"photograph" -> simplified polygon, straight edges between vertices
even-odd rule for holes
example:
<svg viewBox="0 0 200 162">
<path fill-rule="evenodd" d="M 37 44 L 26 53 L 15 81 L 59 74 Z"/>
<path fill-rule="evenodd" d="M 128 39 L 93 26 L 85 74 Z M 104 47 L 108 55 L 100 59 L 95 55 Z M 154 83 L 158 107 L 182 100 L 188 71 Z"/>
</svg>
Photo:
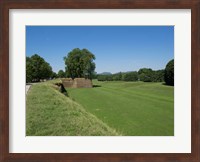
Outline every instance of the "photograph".
<svg viewBox="0 0 200 162">
<path fill-rule="evenodd" d="M 0 70 L 1 112 L 0 161 L 105 161 L 170 162 L 197 162 L 200 158 L 199 150 L 200 146 L 200 119 L 199 115 L 200 109 L 200 55 L 200 0 L 162 0 L 158 1 L 152 0 L 132 1 L 112 0 L 102 1 L 96 0 L 82 1 L 64 0 L 60 1 L 32 0 L 28 1 L 22 0 L 3 0 L 1 9 L 0 21 L 2 25 L 0 31 Z"/>
<path fill-rule="evenodd" d="M 25 47 L 26 49 L 26 96 L 26 136 L 174 136 L 174 26 L 102 26 L 35 26 L 28 25 L 25 27 L 26 43 Z"/>
</svg>

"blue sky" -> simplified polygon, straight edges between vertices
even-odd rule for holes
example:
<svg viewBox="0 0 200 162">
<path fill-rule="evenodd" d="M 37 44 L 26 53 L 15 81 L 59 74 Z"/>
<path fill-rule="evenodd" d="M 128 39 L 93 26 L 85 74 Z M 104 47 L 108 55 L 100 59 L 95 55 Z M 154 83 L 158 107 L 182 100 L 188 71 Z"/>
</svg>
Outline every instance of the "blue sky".
<svg viewBox="0 0 200 162">
<path fill-rule="evenodd" d="M 96 56 L 95 64 L 96 62 L 96 67 L 95 71 L 98 73 L 107 72 L 115 73 L 117 72 L 134 71 L 144 67 L 156 70 L 160 69 L 164 69 L 168 61 L 174 58 L 174 26 L 26 26 L 26 55 L 30 56 L 34 54 L 38 54 L 46 60 L 52 67 L 54 72 L 58 72 L 60 69 L 64 70 L 65 68 L 63 57 L 67 55 L 73 48 L 86 48 Z"/>
</svg>

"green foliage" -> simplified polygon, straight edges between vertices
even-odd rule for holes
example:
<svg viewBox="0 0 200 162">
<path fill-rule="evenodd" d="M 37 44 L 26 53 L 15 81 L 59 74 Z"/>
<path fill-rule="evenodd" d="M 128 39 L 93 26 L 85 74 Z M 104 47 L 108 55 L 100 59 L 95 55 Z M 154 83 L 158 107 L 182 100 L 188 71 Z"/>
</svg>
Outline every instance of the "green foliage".
<svg viewBox="0 0 200 162">
<path fill-rule="evenodd" d="M 158 71 L 153 71 L 153 77 L 152 81 L 155 82 L 164 82 L 164 70 L 156 70 Z"/>
<path fill-rule="evenodd" d="M 118 72 L 120 73 L 116 73 L 112 75 L 112 77 L 114 81 L 118 81 L 122 80 L 122 72 Z"/>
<path fill-rule="evenodd" d="M 112 75 L 108 75 L 106 76 L 107 80 L 108 81 L 112 81 L 113 79 L 112 80 Z"/>
<path fill-rule="evenodd" d="M 36 54 L 35 54 L 30 57 L 26 57 L 26 78 L 27 78 L 26 82 L 39 81 L 41 79 L 49 79 L 52 75 L 53 71 L 52 73 L 52 68 L 43 58 Z"/>
<path fill-rule="evenodd" d="M 106 123 L 112 128 L 116 129 L 121 134 L 125 136 L 174 136 L 174 87 L 166 86 L 161 83 L 147 82 L 139 82 L 141 81 L 134 82 L 114 81 L 104 82 L 100 82 L 93 79 L 93 84 L 98 86 L 95 88 L 68 89 L 69 96 L 84 107 L 86 111 L 91 113 L 101 120 Z"/>
<path fill-rule="evenodd" d="M 55 78 L 53 79 L 58 78 L 58 75 L 54 72 L 53 71 L 51 78 Z"/>
<path fill-rule="evenodd" d="M 123 81 L 138 81 L 138 73 L 136 72 L 128 72 L 126 73 L 125 73 L 123 77 Z"/>
<path fill-rule="evenodd" d="M 174 86 L 174 59 L 170 61 L 169 61 L 166 66 L 164 76 L 165 83 L 168 85 Z"/>
<path fill-rule="evenodd" d="M 146 82 L 163 82 L 164 80 L 164 70 L 158 70 L 154 71 L 151 69 L 143 68 L 138 71 L 126 72 L 121 72 L 113 74 L 98 74 L 97 76 L 97 80 L 100 81 L 138 81 L 138 80 Z"/>
<path fill-rule="evenodd" d="M 76 78 L 84 77 L 90 79 L 92 79 L 92 75 L 94 74 L 95 67 L 95 63 L 93 62 L 95 59 L 95 55 L 90 52 L 89 50 L 85 49 L 80 50 L 79 48 L 76 48 L 69 52 L 67 57 L 64 57 L 64 59 L 66 67 L 67 76 L 73 78 L 73 79 Z"/>
<path fill-rule="evenodd" d="M 143 68 L 138 71 L 139 76 L 139 80 L 141 81 L 148 82 L 152 82 L 153 80 L 153 70 L 149 68 Z"/>
<path fill-rule="evenodd" d="M 107 75 L 97 75 L 98 82 L 99 81 L 107 81 Z"/>
<path fill-rule="evenodd" d="M 92 79 L 97 79 L 97 74 L 98 73 L 94 72 L 92 74 Z"/>
<path fill-rule="evenodd" d="M 164 80 L 164 70 L 155 70 L 155 71 L 151 69 L 145 68 L 143 68 L 138 71 L 139 76 L 139 80 L 141 81 L 148 82 L 163 82 Z"/>
<path fill-rule="evenodd" d="M 32 82 L 33 78 L 32 73 L 32 62 L 30 57 L 26 57 L 26 82 Z"/>
<path fill-rule="evenodd" d="M 113 80 L 112 75 L 97 75 L 98 82 L 99 81 L 112 81 Z"/>
<path fill-rule="evenodd" d="M 65 78 L 66 77 L 66 73 L 62 70 L 59 70 L 57 76 L 60 78 Z"/>
</svg>

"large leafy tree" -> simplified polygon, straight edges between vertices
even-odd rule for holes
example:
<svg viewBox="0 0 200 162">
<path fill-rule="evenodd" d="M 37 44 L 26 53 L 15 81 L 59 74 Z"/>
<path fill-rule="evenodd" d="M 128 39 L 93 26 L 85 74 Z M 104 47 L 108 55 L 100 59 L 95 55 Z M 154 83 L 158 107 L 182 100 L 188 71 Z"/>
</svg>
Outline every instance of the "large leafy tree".
<svg viewBox="0 0 200 162">
<path fill-rule="evenodd" d="M 84 77 L 90 79 L 92 79 L 92 77 L 94 73 L 95 67 L 95 63 L 93 62 L 95 59 L 95 55 L 89 51 L 90 50 L 84 49 L 80 50 L 79 48 L 76 48 L 72 50 L 72 51 L 68 53 L 67 57 L 64 57 L 64 59 L 66 67 L 67 76 L 73 78 L 79 78 Z"/>
<path fill-rule="evenodd" d="M 53 72 L 52 69 L 52 67 L 41 57 L 37 54 L 35 54 L 30 57 L 26 57 L 26 74 L 27 82 L 38 81 L 41 79 L 47 79 L 51 77 Z"/>
<path fill-rule="evenodd" d="M 174 86 L 174 59 L 170 61 L 169 61 L 166 66 L 164 76 L 165 83 L 168 85 Z"/>
<path fill-rule="evenodd" d="M 62 70 L 59 70 L 57 75 L 59 78 L 63 78 L 66 77 L 66 73 Z"/>
</svg>

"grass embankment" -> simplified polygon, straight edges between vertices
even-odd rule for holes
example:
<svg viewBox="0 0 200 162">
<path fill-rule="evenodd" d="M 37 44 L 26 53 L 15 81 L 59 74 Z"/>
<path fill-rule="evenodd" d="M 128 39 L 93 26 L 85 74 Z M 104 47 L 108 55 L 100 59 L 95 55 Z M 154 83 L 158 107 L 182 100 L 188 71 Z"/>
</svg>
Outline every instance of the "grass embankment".
<svg viewBox="0 0 200 162">
<path fill-rule="evenodd" d="M 29 136 L 80 136 L 82 135 L 87 136 L 91 136 L 118 135 L 115 130 L 109 127 L 104 123 L 93 115 L 85 111 L 83 107 L 62 94 L 53 86 L 52 82 L 44 82 L 46 83 L 41 83 L 33 85 L 27 95 L 26 104 L 26 135 Z"/>
<path fill-rule="evenodd" d="M 97 88 L 88 88 L 72 89 L 68 89 L 68 93 L 71 98 L 80 104 L 89 112 L 96 116 L 111 127 L 122 133 L 122 135 L 135 136 L 170 136 L 174 135 L 174 87 L 164 85 L 161 83 L 155 83 L 133 82 L 119 82 L 121 81 L 113 82 L 103 82 L 93 81 Z"/>
</svg>

